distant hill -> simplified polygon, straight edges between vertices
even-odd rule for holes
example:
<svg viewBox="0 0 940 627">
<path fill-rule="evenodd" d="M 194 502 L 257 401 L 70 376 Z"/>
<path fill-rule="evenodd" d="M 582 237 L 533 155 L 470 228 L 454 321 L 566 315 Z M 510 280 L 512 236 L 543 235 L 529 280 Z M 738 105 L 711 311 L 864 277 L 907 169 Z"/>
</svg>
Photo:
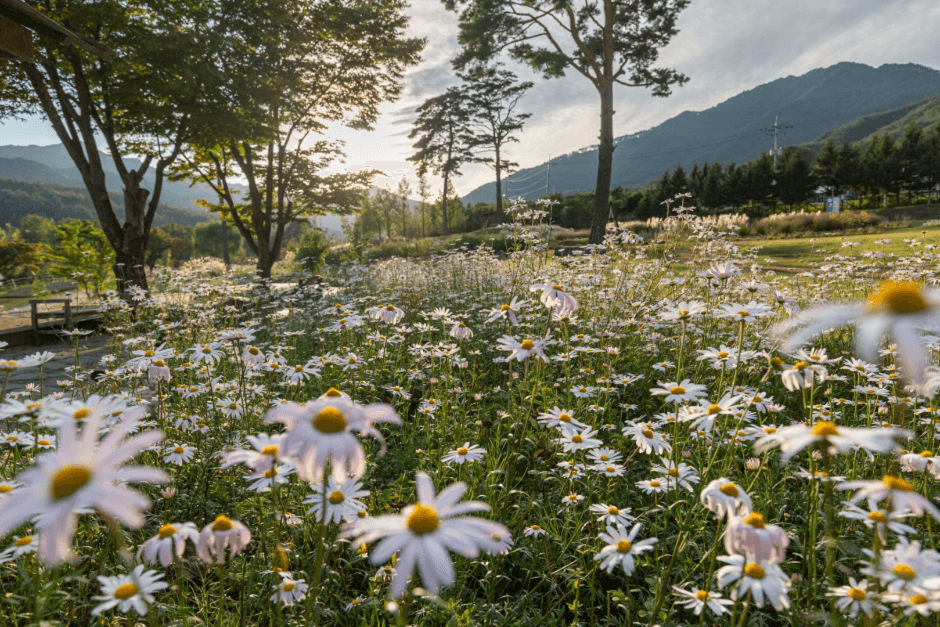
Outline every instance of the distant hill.
<svg viewBox="0 0 940 627">
<path fill-rule="evenodd" d="M 84 181 L 63 144 L 55 144 L 46 146 L 24 146 L 6 145 L 0 146 L 0 176 L 24 181 L 60 184 L 73 187 L 84 188 Z M 202 199 L 214 199 L 214 194 L 209 186 L 204 184 L 196 184 L 191 188 L 187 182 L 164 182 L 161 194 L 161 202 L 171 206 L 188 207 L 195 208 L 195 201 Z M 124 188 L 112 157 L 99 151 L 107 188 L 113 191 L 119 191 Z M 155 177 L 152 165 L 144 176 L 143 185 L 146 189 L 152 189 Z M 124 166 L 129 169 L 139 169 L 143 163 L 137 159 L 124 159 Z M 30 169 L 24 161 L 29 161 L 38 164 Z"/>
<path fill-rule="evenodd" d="M 90 198 L 85 188 L 69 187 L 53 183 L 43 183 L 0 178 L 0 224 L 10 224 L 16 227 L 25 215 L 33 214 L 58 220 L 68 218 L 94 220 L 98 219 Z M 186 225 L 196 225 L 216 218 L 202 209 L 175 207 L 161 203 L 154 218 L 154 226 L 170 223 L 176 223 Z M 112 204 L 119 219 L 124 220 L 123 194 L 111 191 L 110 196 Z M 8 164 L 0 162 L 0 168 Z M 1 160 L 6 162 L 15 160 Z"/>
<path fill-rule="evenodd" d="M 825 68 L 816 69 L 800 76 L 790 76 L 757 86 L 704 111 L 686 111 L 651 129 L 616 138 L 611 186 L 637 187 L 661 176 L 664 170 L 673 170 L 679 162 L 688 170 L 695 162 L 748 162 L 773 146 L 773 138 L 766 132 L 778 114 L 780 125 L 793 126 L 780 135 L 780 146 L 813 142 L 823 134 L 868 116 L 894 110 L 940 94 L 940 71 L 916 64 L 887 64 L 874 68 L 864 64 L 844 62 Z M 597 171 L 597 146 L 588 146 L 576 152 L 552 159 L 549 191 L 566 193 L 593 190 Z M 545 195 L 548 163 L 516 172 L 508 182 L 509 195 L 532 199 Z M 461 199 L 466 203 L 495 201 L 495 183 L 489 183 L 472 191 Z M 892 114 L 888 123 L 902 122 Z"/>
<path fill-rule="evenodd" d="M 803 146 L 817 152 L 822 148 L 828 139 L 832 139 L 836 144 L 846 143 L 866 143 L 875 137 L 887 133 L 896 139 L 902 136 L 906 127 L 912 124 L 926 131 L 932 130 L 940 120 L 940 96 L 935 96 L 886 111 L 861 117 L 847 124 L 826 132 L 810 142 L 804 143 Z"/>
</svg>

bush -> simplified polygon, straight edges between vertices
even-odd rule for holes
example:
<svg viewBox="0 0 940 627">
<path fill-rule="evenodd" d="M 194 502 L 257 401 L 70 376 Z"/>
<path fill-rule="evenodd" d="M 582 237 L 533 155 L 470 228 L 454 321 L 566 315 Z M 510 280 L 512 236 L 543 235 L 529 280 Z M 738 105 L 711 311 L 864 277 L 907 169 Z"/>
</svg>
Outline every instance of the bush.
<svg viewBox="0 0 940 627">
<path fill-rule="evenodd" d="M 313 228 L 309 228 L 304 230 L 299 239 L 294 250 L 297 259 L 305 271 L 312 273 L 318 272 L 324 266 L 327 254 L 331 247 L 331 242 L 325 233 L 321 230 Z"/>
</svg>

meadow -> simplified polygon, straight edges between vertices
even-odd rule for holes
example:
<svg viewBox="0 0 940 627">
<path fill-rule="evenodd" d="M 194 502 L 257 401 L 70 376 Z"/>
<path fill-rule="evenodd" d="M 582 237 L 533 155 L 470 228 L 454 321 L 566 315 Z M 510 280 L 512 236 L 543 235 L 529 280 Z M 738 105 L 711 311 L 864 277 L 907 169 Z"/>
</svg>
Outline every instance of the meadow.
<svg viewBox="0 0 940 627">
<path fill-rule="evenodd" d="M 940 324 L 936 252 L 919 232 L 844 238 L 860 246 L 814 247 L 810 239 L 748 241 L 683 207 L 661 226 L 655 241 L 612 230 L 605 244 L 554 257 L 540 225 L 547 215 L 541 206 L 516 205 L 505 235 L 507 251 L 460 246 L 421 260 L 398 258 L 330 267 L 322 283 L 281 289 L 262 281 L 238 282 L 207 261 L 155 273 L 152 295 L 137 290 L 127 301 L 112 293 L 103 307 L 114 350 L 92 369 L 73 368 L 67 381 L 45 380 L 46 354 L 0 363 L 0 374 L 31 367 L 36 384 L 0 392 L 0 622 L 12 625 L 513 625 L 870 625 L 932 625 L 940 608 L 940 560 L 933 526 L 940 526 L 936 351 Z M 787 273 L 766 270 L 775 263 L 801 270 Z"/>
</svg>

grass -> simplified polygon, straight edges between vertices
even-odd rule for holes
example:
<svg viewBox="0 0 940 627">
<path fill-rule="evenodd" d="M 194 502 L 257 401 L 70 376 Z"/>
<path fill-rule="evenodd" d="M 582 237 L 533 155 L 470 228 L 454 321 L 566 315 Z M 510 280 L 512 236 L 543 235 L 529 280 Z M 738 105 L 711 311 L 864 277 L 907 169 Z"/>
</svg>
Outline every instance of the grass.
<svg viewBox="0 0 940 627">
<path fill-rule="evenodd" d="M 751 238 L 743 238 L 734 242 L 745 251 L 760 247 L 758 258 L 761 265 L 770 268 L 790 268 L 804 270 L 823 261 L 827 257 L 838 253 L 851 258 L 860 258 L 864 251 L 882 252 L 886 255 L 910 255 L 922 247 L 913 249 L 902 240 L 907 239 L 915 239 L 922 243 L 940 245 L 940 227 L 914 228 L 908 227 L 873 234 L 843 235 L 824 237 L 796 237 L 783 239 Z M 858 242 L 861 246 L 842 247 L 844 242 Z M 876 245 L 877 240 L 891 239 L 890 244 Z M 926 240 L 922 234 L 923 230 L 927 231 Z"/>
</svg>

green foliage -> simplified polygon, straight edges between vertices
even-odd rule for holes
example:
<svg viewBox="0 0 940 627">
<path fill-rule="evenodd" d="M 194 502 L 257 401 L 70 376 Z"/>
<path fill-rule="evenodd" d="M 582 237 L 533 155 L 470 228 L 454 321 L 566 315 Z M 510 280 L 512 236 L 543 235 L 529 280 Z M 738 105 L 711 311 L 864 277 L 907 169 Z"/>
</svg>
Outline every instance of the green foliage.
<svg viewBox="0 0 940 627">
<path fill-rule="evenodd" d="M 88 295 L 93 291 L 98 296 L 111 275 L 116 259 L 115 253 L 103 231 L 93 222 L 85 220 L 69 220 L 58 224 L 56 230 L 57 245 L 54 250 L 45 253 L 42 258 L 51 263 L 49 270 L 50 274 L 78 282 Z"/>
<path fill-rule="evenodd" d="M 5 278 L 16 277 L 38 273 L 42 258 L 43 252 L 47 247 L 43 244 L 19 240 L 7 239 L 0 242 L 0 277 Z"/>
<path fill-rule="evenodd" d="M 242 263 L 246 257 L 246 253 L 242 245 L 242 241 L 237 230 L 232 226 L 221 221 L 213 221 L 195 228 L 193 234 L 193 257 L 200 257 L 206 256 L 221 259 L 225 259 L 225 246 L 227 241 L 231 263 Z"/>
<path fill-rule="evenodd" d="M 322 269 L 324 265 L 327 253 L 332 245 L 327 235 L 322 230 L 314 228 L 307 228 L 302 233 L 299 240 L 294 248 L 294 252 L 298 261 L 303 269 L 311 273 L 315 273 Z"/>
<path fill-rule="evenodd" d="M 147 265 L 152 269 L 158 262 L 162 263 L 165 258 L 172 267 L 177 267 L 191 258 L 193 251 L 193 228 L 172 224 L 164 227 L 157 227 L 152 230 L 146 258 Z"/>
</svg>

